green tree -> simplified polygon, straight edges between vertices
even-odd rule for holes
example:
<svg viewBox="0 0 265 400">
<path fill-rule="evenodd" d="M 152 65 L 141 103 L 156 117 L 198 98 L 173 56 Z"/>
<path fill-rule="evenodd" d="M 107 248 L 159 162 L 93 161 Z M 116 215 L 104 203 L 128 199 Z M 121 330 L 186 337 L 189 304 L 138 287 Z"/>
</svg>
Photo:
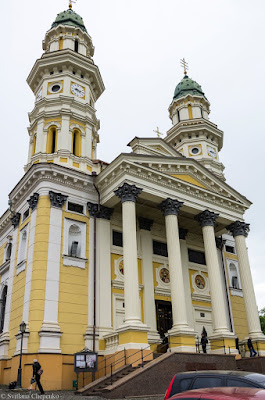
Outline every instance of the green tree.
<svg viewBox="0 0 265 400">
<path fill-rule="evenodd" d="M 259 315 L 261 327 L 262 332 L 265 334 L 265 308 L 264 308 L 259 311 Z"/>
</svg>

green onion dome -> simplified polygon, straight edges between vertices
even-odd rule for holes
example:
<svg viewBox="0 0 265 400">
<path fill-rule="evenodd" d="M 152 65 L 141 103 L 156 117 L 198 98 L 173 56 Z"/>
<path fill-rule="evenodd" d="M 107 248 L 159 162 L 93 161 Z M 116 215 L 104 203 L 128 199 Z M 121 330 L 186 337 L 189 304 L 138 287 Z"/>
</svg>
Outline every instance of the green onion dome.
<svg viewBox="0 0 265 400">
<path fill-rule="evenodd" d="M 59 25 L 63 25 L 79 27 L 81 30 L 87 33 L 82 17 L 80 16 L 76 13 L 70 8 L 69 9 L 58 14 L 55 21 L 53 23 L 51 27 L 52 28 L 54 28 Z"/>
<path fill-rule="evenodd" d="M 185 75 L 181 82 L 176 86 L 174 94 L 173 99 L 177 99 L 181 97 L 184 97 L 189 94 L 191 95 L 195 95 L 203 97 L 207 100 L 207 99 L 200 85 L 195 81 L 191 79 L 186 75 Z"/>
</svg>

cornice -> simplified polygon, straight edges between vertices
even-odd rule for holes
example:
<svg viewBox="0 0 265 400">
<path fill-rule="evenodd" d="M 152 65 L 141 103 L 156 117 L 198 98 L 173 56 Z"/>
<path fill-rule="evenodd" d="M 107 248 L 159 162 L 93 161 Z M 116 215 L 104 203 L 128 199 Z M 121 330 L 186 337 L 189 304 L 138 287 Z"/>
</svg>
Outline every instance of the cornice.
<svg viewBox="0 0 265 400">
<path fill-rule="evenodd" d="M 218 138 L 218 146 L 219 152 L 223 145 L 223 131 L 217 128 L 217 125 L 206 119 L 200 118 L 196 119 L 181 121 L 175 125 L 173 125 L 167 132 L 167 136 L 163 139 L 167 142 L 169 142 L 177 136 L 183 134 L 183 136 L 188 135 L 191 131 L 194 133 L 200 131 L 206 131 Z"/>
<path fill-rule="evenodd" d="M 91 87 L 91 89 L 94 93 L 96 100 L 102 94 L 105 88 L 99 69 L 92 60 L 87 57 L 68 49 L 48 53 L 44 53 L 40 59 L 37 59 L 27 79 L 27 82 L 34 93 L 41 80 L 42 81 L 46 78 L 51 78 L 49 74 L 50 70 L 58 69 L 64 71 L 57 76 L 63 76 L 63 74 L 67 73 L 67 68 L 72 67 L 76 69 L 80 69 L 82 75 L 84 75 L 86 81 Z M 51 79 L 53 79 L 58 75 L 54 74 Z M 80 80 L 76 77 L 74 78 Z"/>
<path fill-rule="evenodd" d="M 29 120 L 31 124 L 29 129 L 34 129 L 35 126 L 38 120 L 43 119 L 57 118 L 68 115 L 71 118 L 79 121 L 84 124 L 90 124 L 94 127 L 98 128 L 99 122 L 95 115 L 95 109 L 91 107 L 88 103 L 83 104 L 79 102 L 70 96 L 58 95 L 57 98 L 50 99 L 44 98 L 35 104 L 33 111 L 28 114 Z M 88 112 L 91 114 L 91 118 L 89 117 Z"/>
<path fill-rule="evenodd" d="M 113 186 L 122 180 L 126 176 L 132 177 L 130 183 L 135 181 L 137 178 L 137 185 L 139 185 L 139 179 L 144 181 L 144 187 L 148 186 L 153 187 L 154 183 L 158 184 L 164 190 L 168 188 L 179 193 L 190 196 L 195 200 L 198 199 L 212 205 L 213 209 L 217 206 L 227 210 L 232 210 L 242 215 L 251 203 L 240 195 L 233 198 L 230 190 L 227 194 L 227 197 L 222 194 L 222 191 L 228 190 L 227 185 L 223 182 L 218 180 L 217 185 L 222 186 L 219 192 L 214 190 L 214 185 L 218 178 L 211 175 L 212 182 L 213 184 L 211 189 L 205 189 L 171 176 L 169 174 L 173 172 L 172 168 L 165 173 L 161 169 L 157 170 L 145 165 L 142 161 L 136 162 L 135 155 L 131 156 L 122 154 L 114 163 L 115 165 L 110 164 L 97 178 L 97 184 L 101 192 L 110 190 L 111 192 Z M 190 167 L 187 163 L 194 160 L 178 159 L 181 165 L 173 165 L 180 173 L 182 170 L 187 173 Z M 193 171 L 199 172 L 198 169 L 193 167 Z M 164 159 L 162 164 L 166 165 L 166 160 Z M 196 173 L 194 172 L 196 179 L 198 179 Z M 208 180 L 209 178 L 209 170 L 208 172 Z M 204 179 L 207 179 L 206 174 Z M 173 161 L 176 163 L 176 159 Z"/>
<path fill-rule="evenodd" d="M 12 212 L 8 209 L 0 218 L 0 234 L 3 234 L 5 230 L 9 229 L 13 229 L 11 222 Z M 0 274 L 1 276 L 1 271 Z"/>
<path fill-rule="evenodd" d="M 48 182 L 48 188 L 53 183 L 77 190 L 84 191 L 93 195 L 95 191 L 93 186 L 92 177 L 88 174 L 71 169 L 60 165 L 44 163 L 33 164 L 11 192 L 9 196 L 12 202 L 13 209 L 17 209 L 23 201 L 26 201 L 35 189 L 38 184 L 42 182 Z"/>
</svg>

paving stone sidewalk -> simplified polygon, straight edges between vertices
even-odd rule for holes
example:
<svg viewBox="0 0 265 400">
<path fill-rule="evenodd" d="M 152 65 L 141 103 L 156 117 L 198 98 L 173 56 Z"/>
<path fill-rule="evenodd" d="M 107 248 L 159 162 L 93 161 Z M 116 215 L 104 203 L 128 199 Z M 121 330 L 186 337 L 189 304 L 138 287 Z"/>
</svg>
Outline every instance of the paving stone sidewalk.
<svg viewBox="0 0 265 400">
<path fill-rule="evenodd" d="M 98 396 L 85 396 L 75 395 L 74 391 L 47 391 L 44 395 L 40 395 L 38 391 L 34 390 L 30 391 L 31 390 L 21 389 L 10 390 L 5 386 L 0 386 L 0 399 L 21 400 L 31 399 L 42 400 L 54 400 L 58 399 L 65 400 L 63 399 L 70 400 L 107 400 L 102 397 Z M 125 400 L 163 400 L 164 396 L 162 395 L 158 395 L 156 396 L 138 396 L 126 397 Z M 118 399 L 112 399 L 115 400 L 120 400 Z"/>
</svg>

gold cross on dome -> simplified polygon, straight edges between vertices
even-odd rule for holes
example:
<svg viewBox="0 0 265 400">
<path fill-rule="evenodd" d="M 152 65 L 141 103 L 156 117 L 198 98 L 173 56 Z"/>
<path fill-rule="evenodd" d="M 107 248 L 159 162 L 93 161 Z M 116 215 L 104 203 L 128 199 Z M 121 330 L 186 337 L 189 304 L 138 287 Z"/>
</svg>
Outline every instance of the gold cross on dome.
<svg viewBox="0 0 265 400">
<path fill-rule="evenodd" d="M 184 73 L 185 77 L 187 75 L 188 65 L 188 64 L 185 60 L 185 58 L 184 58 L 180 60 L 180 64 L 184 69 Z"/>
<path fill-rule="evenodd" d="M 162 136 L 162 132 L 159 131 L 159 127 L 158 126 L 156 130 L 154 130 L 152 131 L 156 133 L 158 138 L 160 138 Z"/>
<path fill-rule="evenodd" d="M 69 9 L 72 9 L 72 5 L 74 2 L 75 4 L 77 0 L 69 0 Z"/>
</svg>

